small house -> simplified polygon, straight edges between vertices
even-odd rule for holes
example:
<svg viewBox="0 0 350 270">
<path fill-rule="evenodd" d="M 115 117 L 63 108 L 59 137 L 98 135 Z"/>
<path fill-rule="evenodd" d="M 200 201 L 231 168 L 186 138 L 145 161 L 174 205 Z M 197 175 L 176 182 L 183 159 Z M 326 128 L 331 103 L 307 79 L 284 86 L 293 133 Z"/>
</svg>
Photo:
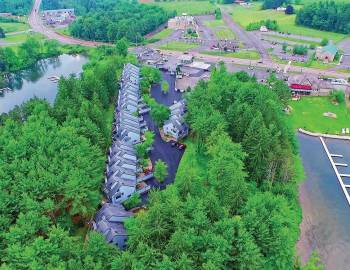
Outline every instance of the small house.
<svg viewBox="0 0 350 270">
<path fill-rule="evenodd" d="M 337 47 L 331 42 L 326 46 L 322 47 L 318 47 L 316 50 L 316 54 L 315 55 L 316 59 L 326 62 L 333 62 L 336 55 L 338 51 Z"/>
<path fill-rule="evenodd" d="M 268 32 L 268 30 L 266 26 L 264 25 L 263 24 L 260 28 L 260 32 Z"/>
</svg>

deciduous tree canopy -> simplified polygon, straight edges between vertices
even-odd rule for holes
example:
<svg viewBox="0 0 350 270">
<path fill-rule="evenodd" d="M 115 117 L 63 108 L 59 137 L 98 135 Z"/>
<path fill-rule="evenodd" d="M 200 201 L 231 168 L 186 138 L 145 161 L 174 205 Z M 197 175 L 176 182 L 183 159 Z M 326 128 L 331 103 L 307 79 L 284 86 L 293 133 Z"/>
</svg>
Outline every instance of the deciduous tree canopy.
<svg viewBox="0 0 350 270">
<path fill-rule="evenodd" d="M 350 33 L 350 3 L 340 3 L 333 1 L 320 1 L 318 2 L 314 2 L 306 5 L 301 9 L 297 12 L 296 21 L 297 24 L 321 30 L 328 31 L 337 32 L 346 34 Z"/>
<path fill-rule="evenodd" d="M 79 18 L 70 27 L 70 31 L 73 36 L 89 40 L 96 40 L 115 43 L 115 41 L 123 38 L 136 43 L 143 41 L 143 35 L 144 35 L 156 29 L 161 24 L 167 21 L 167 19 L 174 13 L 169 13 L 159 7 L 155 6 L 140 4 L 135 1 L 130 1 L 120 0 L 116 1 L 104 0 L 99 3 L 98 7 L 92 9 L 85 15 Z"/>
</svg>

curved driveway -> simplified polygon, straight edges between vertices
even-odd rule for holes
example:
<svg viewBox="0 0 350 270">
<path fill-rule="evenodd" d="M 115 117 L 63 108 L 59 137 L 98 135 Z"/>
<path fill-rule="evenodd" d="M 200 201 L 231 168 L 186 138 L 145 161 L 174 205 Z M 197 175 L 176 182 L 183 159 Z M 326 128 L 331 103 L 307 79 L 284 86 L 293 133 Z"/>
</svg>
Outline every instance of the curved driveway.
<svg viewBox="0 0 350 270">
<path fill-rule="evenodd" d="M 42 0 L 35 0 L 34 3 L 31 13 L 29 17 L 28 21 L 34 31 L 40 33 L 44 35 L 50 39 L 54 39 L 64 44 L 69 44 L 78 45 L 89 46 L 108 45 L 105 43 L 97 42 L 78 39 L 60 34 L 56 32 L 52 29 L 45 26 L 42 21 L 40 17 L 39 11 L 41 3 Z"/>
</svg>

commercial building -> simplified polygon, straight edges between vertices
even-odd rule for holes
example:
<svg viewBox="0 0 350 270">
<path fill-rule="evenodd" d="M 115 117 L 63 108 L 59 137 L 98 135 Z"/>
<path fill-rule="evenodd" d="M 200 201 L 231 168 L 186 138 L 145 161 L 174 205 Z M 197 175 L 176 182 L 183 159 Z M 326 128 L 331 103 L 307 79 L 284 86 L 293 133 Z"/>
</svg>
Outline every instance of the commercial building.
<svg viewBox="0 0 350 270">
<path fill-rule="evenodd" d="M 175 17 L 168 20 L 168 27 L 169 29 L 180 30 L 186 30 L 191 29 L 195 31 L 197 31 L 198 25 L 196 20 L 195 17 L 186 15 L 184 14 L 185 15 Z"/>
<path fill-rule="evenodd" d="M 75 20 L 76 18 L 74 9 L 59 9 L 57 10 L 46 10 L 42 12 L 42 16 L 45 23 L 49 25 L 65 25 L 69 24 Z"/>
</svg>

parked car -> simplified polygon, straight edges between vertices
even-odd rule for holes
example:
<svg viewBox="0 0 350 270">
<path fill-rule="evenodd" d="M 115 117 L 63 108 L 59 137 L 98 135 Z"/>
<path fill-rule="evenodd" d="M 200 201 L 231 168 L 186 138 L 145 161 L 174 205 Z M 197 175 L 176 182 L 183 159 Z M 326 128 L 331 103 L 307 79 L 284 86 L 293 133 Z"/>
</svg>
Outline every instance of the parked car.
<svg viewBox="0 0 350 270">
<path fill-rule="evenodd" d="M 178 149 L 180 150 L 184 150 L 186 147 L 186 145 L 181 143 L 178 143 Z"/>
<path fill-rule="evenodd" d="M 177 146 L 178 143 L 175 141 L 170 141 L 171 147 L 173 147 Z"/>
</svg>

